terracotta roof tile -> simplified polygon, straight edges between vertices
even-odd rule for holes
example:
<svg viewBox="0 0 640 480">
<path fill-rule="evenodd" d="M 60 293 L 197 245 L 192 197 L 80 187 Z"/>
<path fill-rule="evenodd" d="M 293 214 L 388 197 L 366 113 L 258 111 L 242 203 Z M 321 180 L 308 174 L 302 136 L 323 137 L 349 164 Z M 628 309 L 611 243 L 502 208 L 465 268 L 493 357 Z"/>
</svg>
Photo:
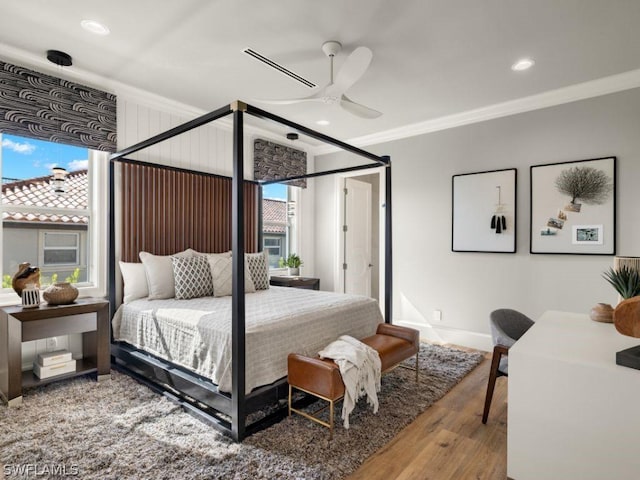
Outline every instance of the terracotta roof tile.
<svg viewBox="0 0 640 480">
<path fill-rule="evenodd" d="M 278 233 L 282 234 L 286 233 L 287 219 L 287 202 L 282 200 L 268 199 L 263 199 L 263 232 L 268 233 Z"/>
<path fill-rule="evenodd" d="M 47 176 L 28 179 L 2 184 L 2 205 L 29 206 L 55 208 L 88 209 L 88 170 L 82 170 L 68 173 L 65 182 L 66 193 L 59 195 L 53 192 L 51 185 L 51 176 Z M 41 213 L 23 213 L 4 211 L 3 220 L 9 221 L 55 223 L 65 223 L 88 224 L 88 217 L 74 215 Z"/>
</svg>

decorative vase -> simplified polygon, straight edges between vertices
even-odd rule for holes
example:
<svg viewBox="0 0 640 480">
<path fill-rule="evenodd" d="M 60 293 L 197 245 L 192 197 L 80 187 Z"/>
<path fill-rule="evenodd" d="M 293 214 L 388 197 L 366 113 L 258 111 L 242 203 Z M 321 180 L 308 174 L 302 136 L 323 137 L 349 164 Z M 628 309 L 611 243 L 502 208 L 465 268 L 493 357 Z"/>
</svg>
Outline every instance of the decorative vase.
<svg viewBox="0 0 640 480">
<path fill-rule="evenodd" d="M 613 313 L 614 326 L 619 333 L 633 337 L 640 338 L 640 296 L 636 296 L 622 301 L 618 304 Z"/>
<path fill-rule="evenodd" d="M 79 292 L 77 288 L 70 283 L 66 282 L 52 284 L 43 291 L 43 298 L 51 305 L 64 305 L 73 303 L 78 296 Z"/>
<path fill-rule="evenodd" d="M 299 267 L 289 267 L 288 270 L 288 275 L 291 276 L 298 276 L 299 274 Z"/>
<path fill-rule="evenodd" d="M 590 314 L 590 318 L 594 321 L 605 323 L 613 323 L 613 309 L 611 305 L 603 303 L 597 303 L 591 310 Z"/>
<path fill-rule="evenodd" d="M 22 305 L 23 308 L 37 308 L 40 304 L 40 292 L 38 286 L 34 284 L 28 284 L 23 288 L 21 293 Z"/>
</svg>

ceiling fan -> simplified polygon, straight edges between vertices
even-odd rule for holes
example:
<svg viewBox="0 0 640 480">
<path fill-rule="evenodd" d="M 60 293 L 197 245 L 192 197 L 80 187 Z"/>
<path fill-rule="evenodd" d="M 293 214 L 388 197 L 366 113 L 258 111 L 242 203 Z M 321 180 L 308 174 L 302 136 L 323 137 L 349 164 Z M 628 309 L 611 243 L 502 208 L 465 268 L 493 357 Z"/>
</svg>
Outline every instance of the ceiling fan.
<svg viewBox="0 0 640 480">
<path fill-rule="evenodd" d="M 336 41 L 327 41 L 322 46 L 322 50 L 330 60 L 330 80 L 328 84 L 310 96 L 293 99 L 271 100 L 258 100 L 265 103 L 274 104 L 291 104 L 303 102 L 321 102 L 331 105 L 338 105 L 350 113 L 362 118 L 371 119 L 379 117 L 383 113 L 353 101 L 344 93 L 359 80 L 366 71 L 372 59 L 372 51 L 366 47 L 358 47 L 350 54 L 334 78 L 334 57 L 342 50 L 342 45 Z"/>
</svg>

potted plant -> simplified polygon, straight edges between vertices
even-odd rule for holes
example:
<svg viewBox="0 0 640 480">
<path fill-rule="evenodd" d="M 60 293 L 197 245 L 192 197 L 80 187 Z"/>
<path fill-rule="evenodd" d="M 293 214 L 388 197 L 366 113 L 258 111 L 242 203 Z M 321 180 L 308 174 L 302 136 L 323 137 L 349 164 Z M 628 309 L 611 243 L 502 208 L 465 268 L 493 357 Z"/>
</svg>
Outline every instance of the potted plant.
<svg viewBox="0 0 640 480">
<path fill-rule="evenodd" d="M 281 268 L 287 267 L 288 271 L 288 276 L 295 276 L 299 275 L 299 268 L 304 264 L 300 257 L 297 254 L 293 253 L 286 258 L 287 259 L 281 258 L 279 264 Z"/>
<path fill-rule="evenodd" d="M 640 272 L 625 265 L 621 265 L 618 269 L 609 268 L 609 270 L 604 273 L 603 276 L 614 288 L 623 299 L 628 299 L 640 295 Z"/>
</svg>

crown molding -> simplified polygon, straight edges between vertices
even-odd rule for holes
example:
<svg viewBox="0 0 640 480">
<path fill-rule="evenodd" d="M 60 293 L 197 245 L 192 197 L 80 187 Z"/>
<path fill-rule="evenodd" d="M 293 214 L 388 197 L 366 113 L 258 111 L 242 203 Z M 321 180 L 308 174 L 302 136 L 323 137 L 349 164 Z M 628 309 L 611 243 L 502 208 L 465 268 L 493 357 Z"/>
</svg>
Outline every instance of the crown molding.
<svg viewBox="0 0 640 480">
<path fill-rule="evenodd" d="M 420 135 L 499 118 L 609 94 L 640 87 L 640 69 L 634 70 L 537 94 L 480 108 L 412 124 L 369 135 L 350 139 L 345 142 L 358 147 L 368 146 Z M 340 151 L 338 147 L 328 146 L 321 146 L 313 149 L 313 155 L 320 155 Z"/>
<path fill-rule="evenodd" d="M 609 94 L 640 87 L 640 69 L 634 70 L 533 95 L 480 108 L 411 124 L 372 134 L 345 140 L 349 144 L 360 147 L 369 146 L 485 121 Z M 146 106 L 178 115 L 194 117 L 209 113 L 199 108 L 169 99 L 74 67 L 57 67 L 43 57 L 0 43 L 0 57 L 7 61 L 48 74 L 79 83 L 114 94 L 119 98 L 127 99 Z M 323 145 L 319 146 L 297 141 L 311 155 L 320 155 L 340 151 L 337 147 Z M 281 140 L 279 134 L 247 124 L 244 129 L 277 141 Z M 231 129 L 231 120 L 226 118 L 218 120 L 220 127 Z"/>
</svg>

